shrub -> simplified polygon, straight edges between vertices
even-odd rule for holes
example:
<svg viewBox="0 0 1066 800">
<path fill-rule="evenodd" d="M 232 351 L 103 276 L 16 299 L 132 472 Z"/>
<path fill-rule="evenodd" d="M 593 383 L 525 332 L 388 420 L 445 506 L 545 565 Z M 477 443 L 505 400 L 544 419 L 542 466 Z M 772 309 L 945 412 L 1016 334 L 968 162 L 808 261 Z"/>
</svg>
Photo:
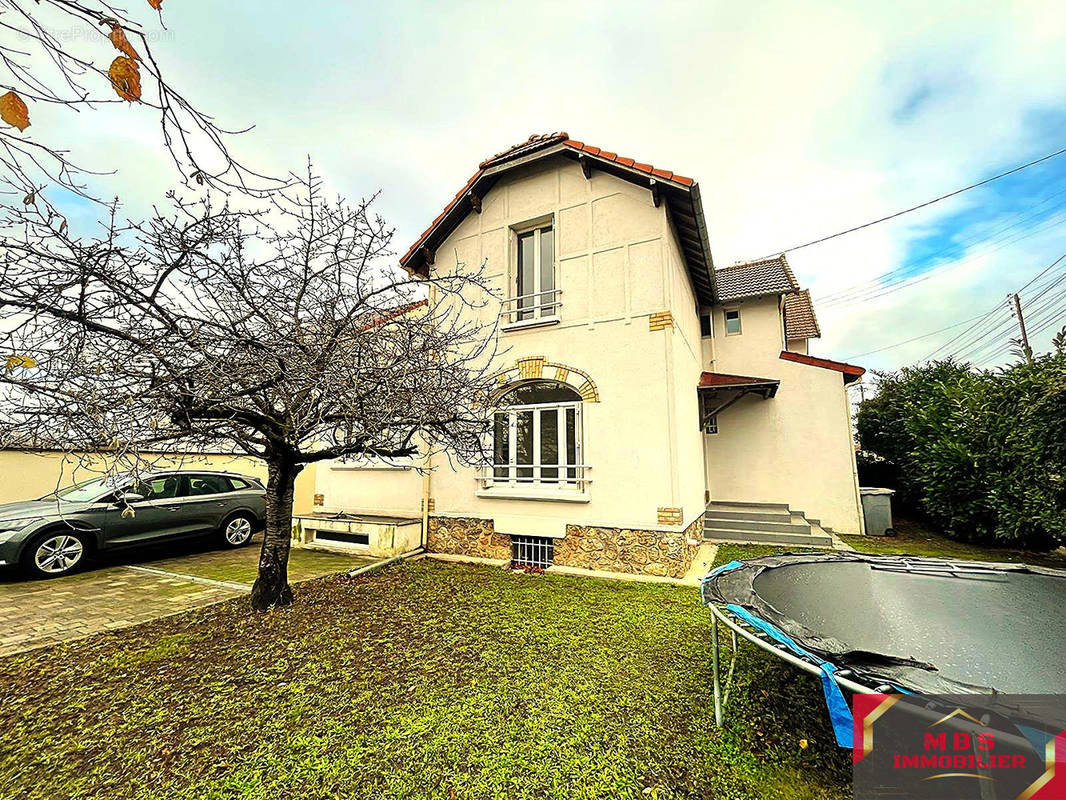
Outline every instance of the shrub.
<svg viewBox="0 0 1066 800">
<path fill-rule="evenodd" d="M 950 360 L 879 374 L 879 394 L 861 404 L 856 426 L 863 450 L 883 459 L 882 472 L 898 470 L 899 504 L 916 508 L 948 535 L 961 540 L 1048 550 L 1062 541 L 1066 526 L 1066 376 L 1066 355 L 1058 354 L 996 371 L 979 371 Z"/>
</svg>

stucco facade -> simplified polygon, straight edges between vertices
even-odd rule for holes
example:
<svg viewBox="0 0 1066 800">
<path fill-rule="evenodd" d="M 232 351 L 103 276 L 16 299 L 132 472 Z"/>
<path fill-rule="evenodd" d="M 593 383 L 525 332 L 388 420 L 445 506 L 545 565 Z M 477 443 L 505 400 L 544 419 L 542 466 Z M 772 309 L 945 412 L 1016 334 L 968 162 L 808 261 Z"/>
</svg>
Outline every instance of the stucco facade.
<svg viewBox="0 0 1066 800">
<path fill-rule="evenodd" d="M 705 278 L 698 259 L 702 239 L 678 213 L 677 197 L 690 203 L 703 228 L 695 183 L 662 171 L 636 173 L 613 154 L 593 164 L 559 148 L 581 144 L 554 139 L 551 148 L 531 160 L 519 146 L 514 163 L 486 162 L 468 185 L 469 207 L 457 208 L 461 192 L 407 256 L 405 266 L 426 274 L 484 265 L 489 281 L 504 301 L 480 310 L 484 321 L 501 316 L 495 399 L 514 387 L 545 380 L 579 404 L 579 481 L 563 486 L 513 480 L 534 470 L 510 469 L 511 480 L 483 480 L 488 473 L 434 458 L 427 479 L 413 468 L 357 469 L 342 465 L 320 465 L 315 486 L 325 511 L 420 516 L 427 498 L 429 548 L 497 559 L 513 536 L 554 539 L 557 563 L 585 561 L 593 568 L 681 575 L 694 555 L 708 499 L 789 503 L 841 531 L 860 531 L 847 401 L 840 373 L 780 359 L 781 351 L 806 352 L 806 338 L 786 340 L 779 294 L 742 302 L 743 333 L 726 336 L 707 250 Z M 520 238 L 530 230 L 551 237 L 550 261 L 553 314 L 516 321 L 510 299 L 520 294 Z M 779 379 L 781 389 L 772 400 L 744 397 L 721 414 L 717 435 L 703 433 L 699 384 L 707 370 Z M 701 332 L 701 314 L 711 313 L 715 330 Z M 665 182 L 675 194 L 666 202 L 657 185 Z M 421 266 L 411 267 L 413 255 L 421 253 Z"/>
</svg>

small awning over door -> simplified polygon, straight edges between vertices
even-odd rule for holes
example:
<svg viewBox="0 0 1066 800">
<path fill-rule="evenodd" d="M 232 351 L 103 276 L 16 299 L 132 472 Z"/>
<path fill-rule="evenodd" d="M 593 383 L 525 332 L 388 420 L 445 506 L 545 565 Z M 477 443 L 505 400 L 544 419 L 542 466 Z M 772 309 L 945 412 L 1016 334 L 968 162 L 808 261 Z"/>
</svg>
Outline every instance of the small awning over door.
<svg viewBox="0 0 1066 800">
<path fill-rule="evenodd" d="M 700 425 L 702 430 L 709 419 L 717 415 L 747 394 L 756 394 L 765 399 L 774 398 L 780 384 L 779 380 L 722 373 L 703 372 L 697 389 L 700 399 Z"/>
</svg>

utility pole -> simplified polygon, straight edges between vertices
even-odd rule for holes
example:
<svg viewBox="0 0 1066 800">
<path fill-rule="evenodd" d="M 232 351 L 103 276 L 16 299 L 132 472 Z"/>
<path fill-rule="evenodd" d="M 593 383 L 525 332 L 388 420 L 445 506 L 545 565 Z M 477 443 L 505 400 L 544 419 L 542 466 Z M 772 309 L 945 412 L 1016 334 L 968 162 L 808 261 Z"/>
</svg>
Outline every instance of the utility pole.
<svg viewBox="0 0 1066 800">
<path fill-rule="evenodd" d="M 1028 338 L 1021 306 L 1021 302 L 1018 293 L 1013 293 L 1009 299 L 1018 322 L 1020 333 L 1020 340 L 1022 344 L 1023 353 L 1028 363 L 1033 363 L 1033 355 Z"/>
</svg>

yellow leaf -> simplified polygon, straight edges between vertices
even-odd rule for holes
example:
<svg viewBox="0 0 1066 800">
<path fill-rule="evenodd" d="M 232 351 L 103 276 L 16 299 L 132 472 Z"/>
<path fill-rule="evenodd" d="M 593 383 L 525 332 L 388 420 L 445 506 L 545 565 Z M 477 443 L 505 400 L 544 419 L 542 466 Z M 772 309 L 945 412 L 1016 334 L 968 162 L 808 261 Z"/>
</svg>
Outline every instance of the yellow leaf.
<svg viewBox="0 0 1066 800">
<path fill-rule="evenodd" d="M 109 69 L 109 77 L 116 92 L 121 98 L 130 102 L 139 101 L 141 94 L 141 90 L 139 70 L 136 61 L 126 56 L 118 56 L 112 63 Z"/>
<path fill-rule="evenodd" d="M 135 60 L 140 61 L 140 57 L 127 38 L 123 29 L 118 24 L 114 24 L 108 38 L 112 42 L 116 49 Z"/>
<path fill-rule="evenodd" d="M 6 123 L 22 131 L 30 125 L 28 114 L 28 109 L 24 101 L 14 91 L 9 91 L 0 97 L 0 118 Z"/>
<path fill-rule="evenodd" d="M 801 749 L 807 749 L 808 745 L 808 740 L 806 739 L 800 739 L 799 741 L 799 745 Z"/>
<path fill-rule="evenodd" d="M 6 357 L 5 362 L 5 366 L 8 372 L 12 372 L 16 368 L 30 369 L 37 366 L 37 362 L 33 357 L 24 355 L 11 354 Z"/>
</svg>

